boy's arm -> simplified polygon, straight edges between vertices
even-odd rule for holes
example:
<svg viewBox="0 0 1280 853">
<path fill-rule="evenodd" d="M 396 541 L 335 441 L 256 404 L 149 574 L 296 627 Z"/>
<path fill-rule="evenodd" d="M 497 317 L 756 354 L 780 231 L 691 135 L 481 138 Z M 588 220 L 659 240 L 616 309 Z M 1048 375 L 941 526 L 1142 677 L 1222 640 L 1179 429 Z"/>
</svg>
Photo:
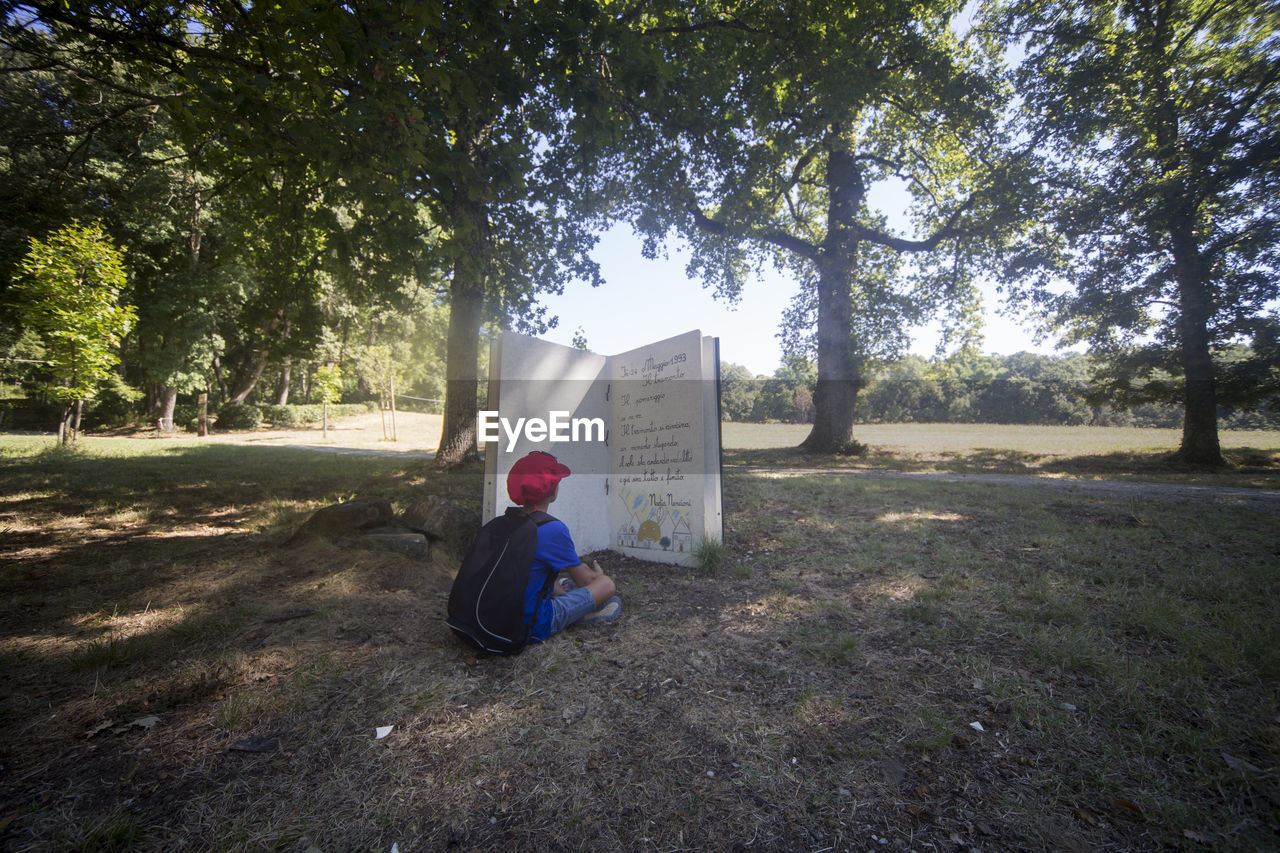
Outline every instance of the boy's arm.
<svg viewBox="0 0 1280 853">
<path fill-rule="evenodd" d="M 603 572 L 595 560 L 590 567 L 584 564 L 580 563 L 576 566 L 568 567 L 566 570 L 576 585 L 585 587 L 598 578 L 603 576 Z"/>
</svg>

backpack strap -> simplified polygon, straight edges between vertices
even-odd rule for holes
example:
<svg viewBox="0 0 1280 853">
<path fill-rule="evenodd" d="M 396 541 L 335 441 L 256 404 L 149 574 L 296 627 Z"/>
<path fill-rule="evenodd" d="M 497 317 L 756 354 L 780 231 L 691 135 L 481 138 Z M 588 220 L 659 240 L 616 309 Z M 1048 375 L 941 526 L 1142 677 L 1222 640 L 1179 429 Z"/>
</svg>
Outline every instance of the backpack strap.
<svg viewBox="0 0 1280 853">
<path fill-rule="evenodd" d="M 533 610 L 525 625 L 526 631 L 530 631 L 535 620 L 540 606 L 551 594 L 558 572 L 550 572 L 539 593 Z M 524 514 L 539 527 L 549 522 L 558 520 L 549 514 L 540 510 L 535 510 L 526 514 L 522 508 L 516 507 L 509 507 L 505 513 L 509 516 L 516 513 Z"/>
</svg>

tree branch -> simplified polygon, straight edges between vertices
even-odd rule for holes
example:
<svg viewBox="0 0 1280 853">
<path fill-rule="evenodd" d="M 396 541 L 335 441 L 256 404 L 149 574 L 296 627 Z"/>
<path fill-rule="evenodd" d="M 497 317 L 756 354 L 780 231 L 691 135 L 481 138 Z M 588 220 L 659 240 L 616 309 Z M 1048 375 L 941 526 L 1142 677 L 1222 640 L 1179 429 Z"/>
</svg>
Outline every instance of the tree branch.
<svg viewBox="0 0 1280 853">
<path fill-rule="evenodd" d="M 810 260 L 816 258 L 818 248 L 804 240 L 784 232 L 769 230 L 752 232 L 746 236 L 765 242 L 800 255 Z M 730 236 L 730 230 L 728 226 L 705 215 L 695 202 L 690 201 L 686 207 L 699 230 L 715 236 Z"/>
<path fill-rule="evenodd" d="M 959 229 L 959 223 L 964 214 L 972 207 L 974 199 L 972 195 L 949 216 L 947 222 L 929 237 L 923 240 L 912 240 L 895 237 L 863 225 L 857 225 L 858 238 L 901 252 L 922 252 L 933 251 L 942 241 L 965 235 L 963 229 Z"/>
<path fill-rule="evenodd" d="M 102 19 L 110 23 L 101 23 L 69 11 L 60 4 L 44 3 L 35 5 L 37 12 L 35 20 L 41 23 L 54 22 L 98 39 L 104 43 L 118 45 L 143 59 L 142 45 L 151 45 L 189 56 L 235 66 L 258 73 L 271 75 L 272 71 L 268 64 L 256 63 L 234 53 L 228 53 L 198 46 L 154 29 L 130 29 L 114 19 Z M 179 63 L 161 61 L 158 57 L 145 57 L 174 71 L 181 71 Z"/>
</svg>

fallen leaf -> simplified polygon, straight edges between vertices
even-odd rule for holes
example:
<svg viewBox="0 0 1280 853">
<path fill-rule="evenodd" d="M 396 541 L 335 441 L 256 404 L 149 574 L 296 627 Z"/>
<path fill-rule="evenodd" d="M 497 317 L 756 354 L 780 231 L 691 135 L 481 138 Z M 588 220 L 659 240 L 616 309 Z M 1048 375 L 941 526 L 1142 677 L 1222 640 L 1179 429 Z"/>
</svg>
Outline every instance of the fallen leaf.
<svg viewBox="0 0 1280 853">
<path fill-rule="evenodd" d="M 930 810 L 926 807 L 918 806 L 913 804 L 906 806 L 906 811 L 911 815 L 925 822 L 932 822 L 934 817 Z"/>
<path fill-rule="evenodd" d="M 116 724 L 111 720 L 105 720 L 90 729 L 85 736 L 87 738 L 92 738 L 102 732 L 112 728 Z"/>
<path fill-rule="evenodd" d="M 1233 770 L 1237 772 L 1246 773 L 1262 774 L 1264 771 L 1260 768 L 1242 759 L 1235 757 L 1223 752 L 1221 756 L 1227 765 Z"/>
<path fill-rule="evenodd" d="M 1129 800 L 1122 798 L 1115 798 L 1112 802 L 1112 808 L 1117 811 L 1130 817 L 1141 820 L 1145 819 L 1144 813 L 1139 805 Z"/>
<path fill-rule="evenodd" d="M 148 730 L 152 729 L 159 721 L 159 717 L 154 715 L 136 719 L 127 724 L 116 727 L 111 731 L 115 734 L 121 734 L 133 728 L 142 728 Z"/>
<path fill-rule="evenodd" d="M 259 735 L 255 735 L 248 738 L 242 739 L 231 744 L 227 749 L 231 751 L 254 753 L 262 753 L 274 751 L 278 746 L 277 739 Z"/>
</svg>

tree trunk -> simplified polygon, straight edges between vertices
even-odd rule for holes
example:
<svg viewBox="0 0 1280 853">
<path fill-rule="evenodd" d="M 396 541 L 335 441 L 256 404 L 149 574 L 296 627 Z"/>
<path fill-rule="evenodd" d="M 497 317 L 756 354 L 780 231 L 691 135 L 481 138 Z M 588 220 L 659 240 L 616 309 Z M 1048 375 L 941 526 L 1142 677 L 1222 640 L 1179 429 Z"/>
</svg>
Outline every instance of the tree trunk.
<svg viewBox="0 0 1280 853">
<path fill-rule="evenodd" d="M 450 467 L 463 463 L 476 448 L 477 385 L 476 364 L 479 351 L 479 335 L 484 295 L 482 286 L 465 285 L 460 287 L 456 271 L 451 290 L 450 315 L 447 344 L 446 381 L 444 412 L 441 441 L 437 451 L 436 464 L 441 467 Z"/>
<path fill-rule="evenodd" d="M 73 409 L 69 404 L 62 409 L 58 426 L 58 445 L 63 446 L 68 445 L 71 441 L 70 427 Z"/>
<path fill-rule="evenodd" d="M 215 354 L 212 360 L 213 369 L 220 393 L 220 399 L 225 402 L 229 396 L 229 388 L 222 369 L 221 360 L 220 356 Z"/>
<path fill-rule="evenodd" d="M 178 392 L 176 386 L 170 385 L 165 385 L 160 388 L 155 415 L 158 422 L 162 424 L 167 422 L 171 431 L 174 426 L 172 422 Z"/>
<path fill-rule="evenodd" d="M 394 374 L 389 379 L 389 395 L 391 422 L 391 441 L 398 441 L 396 426 L 396 402 L 395 393 Z"/>
<path fill-rule="evenodd" d="M 1177 455 L 1184 462 L 1209 465 L 1223 465 L 1218 431 L 1216 385 L 1210 345 L 1209 322 L 1212 310 L 1206 270 L 1195 245 L 1189 221 L 1180 221 L 1173 226 L 1172 242 L 1179 296 L 1180 355 L 1185 379 L 1184 422 L 1181 445 Z"/>
<path fill-rule="evenodd" d="M 858 239 L 856 229 L 856 216 L 866 192 L 858 165 L 849 151 L 838 149 L 830 152 L 827 173 L 829 199 L 828 232 L 818 256 L 817 386 L 814 398 L 814 422 L 811 432 L 801 445 L 804 449 L 824 453 L 847 453 L 858 449 L 852 434 L 856 398 L 861 384 L 850 341 L 852 322 L 851 284 L 857 265 Z"/>
<path fill-rule="evenodd" d="M 476 449 L 476 432 L 479 338 L 491 246 L 491 241 L 487 211 L 483 203 L 464 200 L 454 204 L 452 219 L 459 245 L 455 248 L 454 265 L 450 289 L 450 315 L 447 341 L 445 402 L 441 441 L 436 456 L 436 466 L 448 468 L 464 462 Z"/>
<path fill-rule="evenodd" d="M 74 419 L 71 430 L 71 443 L 77 443 L 80 430 L 83 408 L 83 399 L 76 399 L 74 407 Z"/>
<path fill-rule="evenodd" d="M 285 356 L 281 367 L 275 395 L 275 405 L 280 406 L 287 405 L 291 386 L 291 356 Z"/>
<path fill-rule="evenodd" d="M 240 404 L 252 393 L 264 372 L 268 356 L 265 348 L 260 348 L 254 351 L 252 358 L 243 372 L 235 377 L 236 384 L 232 387 L 231 392 L 226 401 L 229 404 Z"/>
</svg>

